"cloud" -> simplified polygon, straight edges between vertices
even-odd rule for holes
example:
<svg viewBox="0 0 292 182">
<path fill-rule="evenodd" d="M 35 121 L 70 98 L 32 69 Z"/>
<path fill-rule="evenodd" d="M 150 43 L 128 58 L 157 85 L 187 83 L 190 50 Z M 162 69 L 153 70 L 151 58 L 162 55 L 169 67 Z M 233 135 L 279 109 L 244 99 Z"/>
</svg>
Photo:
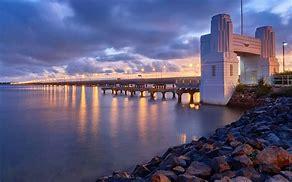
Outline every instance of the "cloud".
<svg viewBox="0 0 292 182">
<path fill-rule="evenodd" d="M 0 79 L 12 79 L 22 77 L 26 79 L 46 75 L 57 76 L 53 67 L 63 68 L 69 75 L 82 74 L 120 72 L 128 67 L 136 71 L 143 65 L 147 71 L 155 67 L 159 70 L 162 64 L 174 59 L 180 60 L 186 58 L 198 56 L 199 52 L 199 36 L 209 31 L 211 16 L 220 13 L 230 13 L 233 20 L 235 31 L 239 33 L 239 22 L 240 18 L 239 9 L 240 2 L 232 0 L 207 0 L 203 1 L 187 0 L 141 0 L 137 1 L 129 0 L 109 0 L 103 1 L 89 0 L 85 1 L 75 0 L 0 0 Z M 284 0 L 280 2 L 275 0 L 245 0 L 245 34 L 254 35 L 255 27 L 272 24 L 277 33 L 278 51 L 280 51 L 280 43 L 284 40 L 292 45 L 291 25 L 291 0 Z M 178 70 L 169 66 L 168 70 Z"/>
</svg>

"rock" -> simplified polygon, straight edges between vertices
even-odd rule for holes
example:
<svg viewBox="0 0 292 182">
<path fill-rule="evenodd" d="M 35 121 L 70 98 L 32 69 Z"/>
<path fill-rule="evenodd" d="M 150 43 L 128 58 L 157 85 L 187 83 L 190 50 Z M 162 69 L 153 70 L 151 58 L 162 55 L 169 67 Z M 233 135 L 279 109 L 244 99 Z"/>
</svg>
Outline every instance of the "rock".
<svg viewBox="0 0 292 182">
<path fill-rule="evenodd" d="M 177 179 L 178 182 L 207 182 L 207 181 L 198 177 L 186 174 L 181 174 L 183 175 L 179 175 Z"/>
<path fill-rule="evenodd" d="M 145 166 L 143 165 L 137 165 L 132 173 L 133 176 L 145 177 L 146 176 L 152 172 Z"/>
<path fill-rule="evenodd" d="M 290 171 L 282 171 L 280 172 L 281 174 L 282 175 L 290 181 L 292 181 L 292 172 Z"/>
<path fill-rule="evenodd" d="M 248 167 L 253 165 L 253 163 L 250 159 L 250 158 L 245 155 L 243 155 L 239 156 L 233 157 L 235 158 L 233 159 L 241 164 L 241 167 Z"/>
<path fill-rule="evenodd" d="M 181 174 L 185 172 L 185 169 L 184 168 L 180 166 L 177 166 L 172 169 L 176 174 Z"/>
<path fill-rule="evenodd" d="M 217 180 L 221 180 L 225 177 L 228 177 L 229 179 L 235 177 L 236 175 L 237 174 L 233 171 L 229 171 L 231 170 L 220 173 L 217 173 L 213 175 L 212 175 L 210 179 L 211 179 L 211 181 Z"/>
<path fill-rule="evenodd" d="M 207 165 L 201 162 L 193 161 L 195 162 L 192 162 L 190 166 L 188 168 L 186 172 L 187 174 L 205 178 L 210 176 L 211 174 L 212 169 Z"/>
<path fill-rule="evenodd" d="M 242 145 L 242 143 L 236 140 L 235 140 L 231 142 L 230 141 L 230 146 L 234 147 L 234 148 L 240 145 Z"/>
<path fill-rule="evenodd" d="M 266 180 L 266 182 L 289 182 L 289 180 L 288 180 L 284 177 L 282 175 L 278 174 L 279 175 L 274 175 L 274 176 L 269 178 L 269 179 Z"/>
<path fill-rule="evenodd" d="M 256 161 L 261 167 L 262 171 L 270 173 L 279 173 L 281 169 L 281 168 L 292 164 L 292 159 L 291 154 L 290 154 L 285 150 L 281 148 L 275 146 L 271 146 L 258 153 L 256 157 Z"/>
<path fill-rule="evenodd" d="M 254 148 L 260 150 L 262 150 L 264 147 L 263 143 L 261 142 L 257 139 L 248 139 L 247 143 L 253 147 Z"/>
<path fill-rule="evenodd" d="M 270 133 L 265 137 L 266 141 L 267 139 L 271 144 L 279 146 L 283 145 L 283 143 L 279 137 L 275 134 L 274 133 Z"/>
<path fill-rule="evenodd" d="M 214 182 L 231 182 L 232 181 L 229 177 L 225 176 L 223 178 L 218 180 L 214 180 Z"/>
<path fill-rule="evenodd" d="M 155 172 L 151 179 L 152 182 L 165 182 L 176 181 L 177 179 L 177 175 L 173 172 L 171 171 L 159 170 Z"/>
<path fill-rule="evenodd" d="M 168 177 L 163 174 L 154 174 L 151 179 L 151 182 L 171 182 L 171 181 Z"/>
<path fill-rule="evenodd" d="M 173 168 L 174 167 L 179 165 L 180 166 L 186 166 L 187 164 L 185 160 L 183 158 L 177 157 L 172 154 L 171 154 L 167 156 L 165 160 L 164 160 L 160 163 L 159 168 L 164 170 Z"/>
<path fill-rule="evenodd" d="M 117 171 L 119 172 L 113 172 L 113 175 L 111 175 L 115 178 L 130 178 L 130 176 L 127 172 L 123 172 Z"/>
<path fill-rule="evenodd" d="M 209 152 L 214 149 L 214 145 L 213 144 L 205 143 L 206 144 L 203 144 L 202 148 L 198 151 L 202 152 Z"/>
<path fill-rule="evenodd" d="M 225 171 L 230 170 L 230 167 L 226 160 L 226 157 L 225 156 L 221 156 L 219 157 L 215 157 L 212 161 L 212 169 L 213 167 L 214 171 L 219 172 L 221 173 Z"/>
<path fill-rule="evenodd" d="M 235 141 L 235 137 L 234 136 L 232 133 L 228 133 L 227 135 L 226 142 L 231 143 L 229 142 Z"/>
<path fill-rule="evenodd" d="M 236 170 L 236 175 L 239 176 L 241 176 L 246 177 L 254 181 L 261 181 L 260 178 L 261 180 L 261 175 L 253 168 L 251 167 L 247 167 L 249 168 L 242 168 L 237 171 Z"/>
<path fill-rule="evenodd" d="M 231 181 L 234 182 L 253 182 L 251 180 L 247 178 L 242 176 L 237 176 L 239 177 L 232 178 Z"/>
<path fill-rule="evenodd" d="M 241 145 L 235 148 L 235 149 L 232 154 L 235 155 L 241 155 L 246 154 L 244 155 L 249 155 L 255 150 L 248 144 L 245 144 Z"/>
</svg>

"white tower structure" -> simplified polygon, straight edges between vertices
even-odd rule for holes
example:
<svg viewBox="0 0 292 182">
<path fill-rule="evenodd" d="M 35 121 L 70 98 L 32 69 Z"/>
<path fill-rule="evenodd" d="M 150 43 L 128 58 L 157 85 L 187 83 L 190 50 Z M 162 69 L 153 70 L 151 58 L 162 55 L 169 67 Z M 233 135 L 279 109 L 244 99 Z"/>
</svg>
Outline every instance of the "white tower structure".
<svg viewBox="0 0 292 182">
<path fill-rule="evenodd" d="M 263 27 L 257 28 L 255 38 L 236 34 L 233 33 L 233 25 L 230 16 L 226 14 L 220 14 L 213 17 L 211 23 L 211 33 L 201 37 L 201 81 L 200 90 L 202 102 L 207 103 L 221 105 L 226 105 L 231 97 L 237 84 L 239 83 L 239 72 L 241 72 L 240 82 L 247 84 L 255 84 L 260 78 L 268 78 L 273 73 L 278 71 L 279 65 L 275 56 L 275 35 L 271 27 Z M 238 56 L 241 58 L 241 70 L 239 71 L 239 63 Z"/>
</svg>

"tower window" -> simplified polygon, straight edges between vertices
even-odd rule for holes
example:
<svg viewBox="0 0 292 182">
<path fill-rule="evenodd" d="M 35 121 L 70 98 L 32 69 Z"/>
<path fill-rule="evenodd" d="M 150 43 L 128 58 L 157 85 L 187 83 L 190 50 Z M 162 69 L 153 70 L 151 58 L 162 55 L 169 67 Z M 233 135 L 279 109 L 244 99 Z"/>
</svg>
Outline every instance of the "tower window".
<svg viewBox="0 0 292 182">
<path fill-rule="evenodd" d="M 212 65 L 212 76 L 215 77 L 216 75 L 216 65 Z"/>
<path fill-rule="evenodd" d="M 230 76 L 233 76 L 233 66 L 234 65 L 230 64 Z"/>
</svg>

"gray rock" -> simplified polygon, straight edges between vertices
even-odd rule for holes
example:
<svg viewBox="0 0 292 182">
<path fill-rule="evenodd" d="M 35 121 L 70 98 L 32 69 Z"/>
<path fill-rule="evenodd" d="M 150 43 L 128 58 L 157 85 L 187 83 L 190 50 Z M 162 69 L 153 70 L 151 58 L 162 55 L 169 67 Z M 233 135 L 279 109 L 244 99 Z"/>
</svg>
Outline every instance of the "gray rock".
<svg viewBox="0 0 292 182">
<path fill-rule="evenodd" d="M 245 155 L 240 155 L 242 156 L 238 156 L 234 157 L 234 160 L 240 163 L 242 167 L 248 167 L 253 166 L 253 163 L 250 159 L 250 158 Z"/>
<path fill-rule="evenodd" d="M 207 181 L 198 177 L 187 174 L 182 174 L 184 175 L 179 175 L 177 179 L 178 182 L 207 182 Z"/>
<path fill-rule="evenodd" d="M 235 149 L 232 154 L 235 155 L 245 155 L 243 154 L 248 155 L 249 155 L 255 150 L 248 144 L 245 144 L 241 145 L 235 148 Z"/>
<path fill-rule="evenodd" d="M 201 162 L 193 161 L 195 162 L 192 162 L 190 166 L 188 168 L 186 172 L 187 174 L 205 178 L 205 177 L 209 177 L 211 174 L 212 169 L 207 165 Z"/>
<path fill-rule="evenodd" d="M 172 169 L 176 174 L 181 174 L 185 172 L 185 169 L 184 168 L 180 166 L 177 166 Z"/>
<path fill-rule="evenodd" d="M 219 157 L 215 157 L 212 161 L 212 168 L 213 168 L 215 172 L 217 172 L 221 173 L 225 171 L 230 170 L 230 167 L 226 160 L 226 157 L 225 156 L 221 156 Z"/>
<path fill-rule="evenodd" d="M 292 181 L 292 172 L 290 171 L 281 171 L 281 174 L 290 181 Z"/>
<path fill-rule="evenodd" d="M 279 175 L 274 175 L 274 176 L 267 179 L 266 182 L 289 182 L 289 180 L 288 180 L 284 177 L 282 175 L 278 174 Z"/>
<path fill-rule="evenodd" d="M 231 181 L 234 182 L 252 182 L 250 179 L 242 176 L 237 176 L 239 177 L 232 178 Z"/>
</svg>

